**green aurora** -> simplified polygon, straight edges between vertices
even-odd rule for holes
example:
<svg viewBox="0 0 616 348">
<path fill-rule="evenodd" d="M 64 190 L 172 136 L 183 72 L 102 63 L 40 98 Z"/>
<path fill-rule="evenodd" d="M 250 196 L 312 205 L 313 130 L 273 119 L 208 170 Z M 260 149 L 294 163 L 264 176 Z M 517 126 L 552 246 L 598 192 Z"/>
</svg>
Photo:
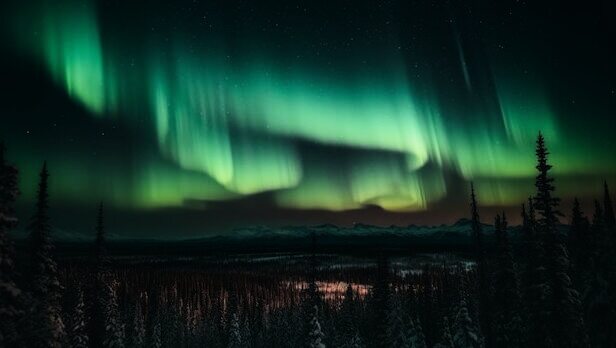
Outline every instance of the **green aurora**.
<svg viewBox="0 0 616 348">
<path fill-rule="evenodd" d="M 374 204 L 388 211 L 407 212 L 424 211 L 446 199 L 452 193 L 452 175 L 461 182 L 474 180 L 482 205 L 505 206 L 519 205 L 531 193 L 534 174 L 534 139 L 541 130 L 549 141 L 561 196 L 588 195 L 600 190 L 599 182 L 616 174 L 612 139 L 603 144 L 592 138 L 578 135 L 580 131 L 550 89 L 552 76 L 542 74 L 538 64 L 525 75 L 509 64 L 518 57 L 486 53 L 491 64 L 471 63 L 472 55 L 461 50 L 466 41 L 452 43 L 461 62 L 455 68 L 460 81 L 449 89 L 435 76 L 408 63 L 421 53 L 402 51 L 390 42 L 357 44 L 352 51 L 353 60 L 332 56 L 331 51 L 296 60 L 296 45 L 280 49 L 268 41 L 266 36 L 239 29 L 242 34 L 229 45 L 225 31 L 210 31 L 196 39 L 186 31 L 135 30 L 122 37 L 122 21 L 110 22 L 101 6 L 83 1 L 52 1 L 13 7 L 11 20 L 6 28 L 13 49 L 35 65 L 39 65 L 60 89 L 83 109 L 89 117 L 139 132 L 156 141 L 156 146 L 143 145 L 127 166 L 121 159 L 108 156 L 103 163 L 79 152 L 69 157 L 61 150 L 35 155 L 24 141 L 15 145 L 18 163 L 24 176 L 21 187 L 25 197 L 32 197 L 39 157 L 46 157 L 53 167 L 54 192 L 64 200 L 89 204 L 98 198 L 116 207 L 144 208 L 183 207 L 187 201 L 227 201 L 266 192 L 271 193 L 275 204 L 282 208 L 344 211 Z M 578 176 L 591 177 L 589 188 L 580 189 Z M 320 148 L 319 155 L 304 151 L 306 143 Z M 345 149 L 342 157 L 327 149 Z M 609 131 L 586 127 L 588 133 Z M 521 58 L 532 53 L 520 51 Z"/>
</svg>

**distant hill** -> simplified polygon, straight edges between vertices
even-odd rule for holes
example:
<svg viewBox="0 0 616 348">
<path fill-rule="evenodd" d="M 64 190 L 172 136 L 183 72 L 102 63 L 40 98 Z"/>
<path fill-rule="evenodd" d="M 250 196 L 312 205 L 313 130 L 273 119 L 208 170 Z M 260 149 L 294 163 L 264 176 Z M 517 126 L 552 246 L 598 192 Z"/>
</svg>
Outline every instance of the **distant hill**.
<svg viewBox="0 0 616 348">
<path fill-rule="evenodd" d="M 473 241 L 470 237 L 471 229 L 471 221 L 463 218 L 451 225 L 423 226 L 416 225 L 387 227 L 359 224 L 349 227 L 342 227 L 329 224 L 310 226 L 293 226 L 277 227 L 255 226 L 236 229 L 225 234 L 197 238 L 176 240 L 142 239 L 128 239 L 110 235 L 107 248 L 113 253 L 125 255 L 147 254 L 182 255 L 195 255 L 232 252 L 271 252 L 276 251 L 305 252 L 311 249 L 312 234 L 316 237 L 318 249 L 322 252 L 360 252 L 380 250 L 401 251 L 437 252 L 450 250 L 466 252 L 471 250 Z M 84 238 L 79 234 L 62 231 L 53 231 L 55 243 L 60 252 L 66 251 L 83 252 L 92 243 L 93 239 Z M 482 229 L 485 235 L 486 245 L 490 246 L 494 230 L 493 226 L 482 223 Z M 513 226 L 509 228 L 510 238 L 515 241 L 519 237 L 521 226 Z M 16 244 L 24 246 L 24 235 L 19 235 Z M 565 231 L 566 226 L 562 224 L 562 230 Z"/>
<path fill-rule="evenodd" d="M 390 226 L 386 227 L 362 224 L 358 223 L 350 227 L 341 227 L 331 224 L 327 224 L 311 226 L 293 226 L 277 227 L 255 226 L 236 229 L 229 233 L 210 237 L 200 238 L 198 239 L 219 238 L 230 238 L 234 239 L 257 238 L 273 238 L 277 237 L 306 238 L 310 236 L 314 233 L 319 237 L 352 237 L 373 236 L 377 235 L 382 236 L 400 237 L 404 238 L 409 237 L 448 237 L 446 236 L 466 237 L 470 235 L 471 227 L 471 220 L 463 218 L 452 225 L 424 226 L 413 225 L 405 226 Z M 493 233 L 493 228 L 491 225 L 483 224 L 483 229 L 485 233 Z"/>
</svg>

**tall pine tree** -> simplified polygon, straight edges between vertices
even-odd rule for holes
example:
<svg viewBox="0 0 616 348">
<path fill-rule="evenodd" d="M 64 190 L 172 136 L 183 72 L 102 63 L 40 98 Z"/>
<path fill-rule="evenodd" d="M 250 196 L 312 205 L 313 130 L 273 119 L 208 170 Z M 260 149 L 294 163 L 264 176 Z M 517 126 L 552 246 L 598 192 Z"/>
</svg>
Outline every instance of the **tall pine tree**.
<svg viewBox="0 0 616 348">
<path fill-rule="evenodd" d="M 575 270 L 577 282 L 580 287 L 585 272 L 588 271 L 591 266 L 591 260 L 593 259 L 592 248 L 593 243 L 590 234 L 590 224 L 582 210 L 579 200 L 575 197 L 573 204 L 569 234 L 569 249 L 571 253 L 571 260 Z"/>
<path fill-rule="evenodd" d="M 95 231 L 94 256 L 93 275 L 92 287 L 90 291 L 92 295 L 90 307 L 91 316 L 89 332 L 90 332 L 90 343 L 92 347 L 103 347 L 105 341 L 107 326 L 106 309 L 109 297 L 112 292 L 107 282 L 110 278 L 108 272 L 108 261 L 106 251 L 106 238 L 104 224 L 104 217 L 103 204 L 100 202 L 97 212 Z"/>
<path fill-rule="evenodd" d="M 83 293 L 80 288 L 76 288 L 73 295 L 72 310 L 66 321 L 68 344 L 74 348 L 84 348 L 89 347 L 88 340 L 89 342 L 86 326 L 86 317 Z"/>
<path fill-rule="evenodd" d="M 606 347 L 614 345 L 614 313 L 612 309 L 609 282 L 613 259 L 608 255 L 613 251 L 606 245 L 606 232 L 603 208 L 598 200 L 594 200 L 595 208 L 592 219 L 592 223 L 589 229 L 589 238 L 588 257 L 579 256 L 580 261 L 576 266 L 579 283 L 584 295 L 583 303 L 586 322 L 588 326 L 591 346 Z M 572 230 L 574 225 L 572 220 Z"/>
<path fill-rule="evenodd" d="M 472 320 L 467 305 L 466 300 L 462 299 L 457 307 L 457 310 L 455 314 L 455 320 L 453 325 L 454 333 L 453 339 L 454 347 L 459 348 L 479 348 L 484 347 L 484 342 L 479 329 Z"/>
<path fill-rule="evenodd" d="M 359 334 L 357 325 L 358 323 L 358 310 L 352 286 L 349 283 L 345 292 L 345 296 L 340 308 L 339 314 L 338 329 L 336 333 L 337 336 L 336 341 L 336 346 L 341 347 L 350 348 L 359 343 L 355 341 Z"/>
<path fill-rule="evenodd" d="M 390 299 L 387 322 L 388 323 L 386 331 L 387 339 L 387 346 L 393 348 L 400 348 L 409 346 L 408 337 L 408 331 L 404 322 L 402 306 L 399 296 L 390 296 Z"/>
<path fill-rule="evenodd" d="M 233 313 L 229 325 L 229 331 L 228 329 L 229 334 L 227 348 L 239 348 L 244 347 L 243 341 L 240 328 L 239 319 L 237 313 Z"/>
<path fill-rule="evenodd" d="M 451 331 L 449 321 L 447 317 L 443 317 L 443 332 L 440 341 L 433 347 L 436 348 L 454 348 L 454 343 L 453 338 L 451 334 Z"/>
<path fill-rule="evenodd" d="M 418 317 L 414 321 L 411 317 L 409 320 L 408 336 L 407 340 L 408 344 L 408 347 L 413 348 L 427 348 L 426 342 L 421 323 Z"/>
<path fill-rule="evenodd" d="M 534 204 L 539 216 L 537 227 L 545 248 L 547 277 L 551 291 L 550 332 L 550 344 L 559 347 L 584 347 L 588 345 L 587 335 L 581 311 L 580 295 L 573 287 L 569 274 L 570 267 L 568 254 L 558 228 L 558 217 L 560 213 L 558 209 L 559 199 L 554 196 L 554 180 L 549 173 L 552 167 L 548 162 L 549 153 L 541 132 L 537 138 L 536 149 L 537 163 L 536 168 L 539 172 L 536 178 L 536 194 Z"/>
<path fill-rule="evenodd" d="M 29 315 L 30 323 L 30 334 L 28 338 L 28 345 L 40 347 L 60 347 L 64 342 L 65 330 L 61 315 L 60 303 L 62 288 L 58 279 L 58 271 L 56 263 L 52 257 L 53 247 L 50 234 L 51 230 L 48 210 L 49 206 L 48 184 L 49 174 L 45 162 L 39 175 L 40 179 L 37 196 L 36 210 L 29 227 L 30 231 L 29 239 L 31 251 L 31 258 L 30 283 L 33 301 Z"/>
<path fill-rule="evenodd" d="M 368 301 L 368 327 L 369 333 L 366 344 L 375 347 L 387 347 L 388 337 L 387 333 L 388 329 L 388 320 L 391 297 L 390 280 L 390 266 L 389 261 L 386 255 L 380 254 L 377 260 L 377 267 L 375 281 L 370 293 Z"/>
<path fill-rule="evenodd" d="M 97 217 L 95 233 L 96 233 L 95 241 L 96 273 L 97 275 L 101 275 L 107 271 L 109 264 L 109 260 L 107 256 L 106 241 L 106 235 L 104 223 L 104 209 L 102 201 L 99 205 Z"/>
<path fill-rule="evenodd" d="M 310 254 L 306 288 L 302 290 L 301 315 L 303 336 L 308 337 L 313 327 L 314 306 L 321 310 L 322 306 L 322 298 L 316 281 L 317 275 L 317 258 L 316 254 L 317 250 L 317 237 L 315 232 L 313 231 L 310 236 Z"/>
<path fill-rule="evenodd" d="M 118 306 L 117 291 L 118 284 L 114 279 L 109 279 L 106 283 L 106 291 L 104 312 L 105 326 L 105 333 L 103 342 L 103 346 L 107 348 L 121 348 L 125 346 L 125 338 L 124 327 Z"/>
<path fill-rule="evenodd" d="M 609 190 L 607 182 L 604 182 L 604 204 L 605 224 L 608 229 L 614 229 L 616 226 L 616 220 Z"/>
<path fill-rule="evenodd" d="M 319 311 L 317 306 L 313 306 L 313 313 L 312 318 L 310 322 L 310 329 L 308 337 L 308 348 L 323 348 L 327 347 L 322 343 L 325 335 L 322 331 L 321 326 L 319 322 Z"/>
<path fill-rule="evenodd" d="M 490 278 L 483 238 L 483 233 L 479 215 L 476 197 L 473 183 L 471 183 L 471 220 L 472 236 L 474 241 L 476 268 L 477 266 L 477 291 L 479 303 L 479 315 L 480 327 L 486 338 L 486 343 L 489 347 L 493 345 L 493 336 L 490 282 Z"/>
<path fill-rule="evenodd" d="M 0 347 L 18 346 L 19 342 L 19 325 L 24 316 L 24 297 L 20 288 L 16 285 L 15 280 L 14 250 L 11 240 L 9 239 L 8 232 L 17 225 L 17 220 L 14 214 L 13 205 L 18 195 L 17 178 L 18 173 L 16 168 L 6 162 L 4 144 L 0 142 Z"/>
<path fill-rule="evenodd" d="M 616 258 L 616 224 L 612 202 L 607 182 L 604 183 L 603 212 L 602 224 L 598 228 L 602 237 L 599 239 L 599 243 L 602 247 L 598 250 L 600 260 L 599 261 L 598 272 L 607 284 L 603 287 L 606 294 L 609 310 L 606 321 L 610 323 L 606 326 L 604 331 L 606 335 L 608 343 L 612 345 L 616 344 L 616 266 L 614 262 Z M 594 299 L 597 304 L 605 301 L 600 294 Z"/>
<path fill-rule="evenodd" d="M 519 284 L 507 232 L 507 221 L 504 211 L 501 218 L 498 214 L 495 220 L 495 232 L 497 236 L 497 244 L 496 267 L 494 275 L 495 345 L 499 347 L 522 347 L 524 342 L 522 340 L 523 336 L 522 319 L 519 311 L 521 303 L 519 291 Z"/>
</svg>

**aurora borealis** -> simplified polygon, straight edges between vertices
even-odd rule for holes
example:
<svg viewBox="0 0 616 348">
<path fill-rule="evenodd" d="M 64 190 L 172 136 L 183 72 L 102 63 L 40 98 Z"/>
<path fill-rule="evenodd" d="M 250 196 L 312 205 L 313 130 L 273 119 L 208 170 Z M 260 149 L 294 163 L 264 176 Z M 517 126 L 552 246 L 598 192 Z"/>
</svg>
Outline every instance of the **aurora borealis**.
<svg viewBox="0 0 616 348">
<path fill-rule="evenodd" d="M 5 139 L 21 171 L 23 205 L 32 200 L 37 167 L 46 158 L 52 171 L 52 193 L 70 210 L 102 200 L 121 214 L 171 211 L 214 219 L 210 212 L 254 210 L 234 224 L 319 222 L 314 212 L 323 210 L 324 222 L 389 224 L 388 218 L 396 214 L 395 222 L 435 222 L 438 218 L 465 215 L 468 180 L 475 181 L 481 204 L 491 207 L 516 207 L 533 191 L 535 136 L 541 130 L 548 140 L 562 197 L 590 197 L 601 189 L 601 182 L 616 178 L 614 107 L 616 103 L 614 71 L 607 47 L 609 35 L 588 17 L 600 8 L 579 12 L 566 6 L 548 12 L 556 3 L 528 4 L 518 1 L 462 3 L 454 2 L 380 2 L 371 5 L 347 1 L 305 4 L 292 2 L 204 1 L 155 2 L 146 4 L 66 0 L 8 4 L 3 21 L 3 46 L 9 63 L 2 68 L 5 73 L 3 125 L 0 136 Z M 203 232 L 196 223 L 185 229 L 192 236 Z M 584 29 L 566 27 L 573 16 Z"/>
</svg>

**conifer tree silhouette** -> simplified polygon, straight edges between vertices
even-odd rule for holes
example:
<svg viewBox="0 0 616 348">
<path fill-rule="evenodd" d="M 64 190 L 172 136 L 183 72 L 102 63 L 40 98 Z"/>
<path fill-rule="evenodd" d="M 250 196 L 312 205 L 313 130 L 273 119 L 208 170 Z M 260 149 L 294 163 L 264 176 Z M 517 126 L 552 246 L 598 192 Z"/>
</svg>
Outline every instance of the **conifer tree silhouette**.
<svg viewBox="0 0 616 348">
<path fill-rule="evenodd" d="M 0 347 L 19 346 L 20 330 L 19 326 L 24 317 L 24 295 L 21 289 L 17 286 L 16 281 L 14 258 L 15 254 L 13 244 L 8 235 L 8 232 L 17 225 L 17 220 L 13 206 L 19 193 L 17 182 L 18 170 L 13 166 L 6 163 L 4 143 L 0 142 Z"/>
<path fill-rule="evenodd" d="M 609 229 L 614 229 L 616 226 L 616 220 L 609 190 L 607 182 L 604 182 L 604 210 L 605 218 L 604 216 L 606 227 Z"/>
<path fill-rule="evenodd" d="M 106 308 L 110 299 L 109 297 L 111 293 L 108 282 L 111 281 L 108 271 L 109 262 L 106 251 L 106 237 L 104 225 L 104 218 L 103 203 L 101 202 L 98 207 L 95 230 L 93 279 L 91 292 L 92 296 L 90 308 L 91 309 L 90 330 L 90 345 L 93 347 L 99 347 L 103 346 L 106 338 L 107 323 L 106 312 Z"/>
<path fill-rule="evenodd" d="M 49 213 L 49 202 L 48 185 L 49 173 L 45 162 L 41 170 L 37 195 L 36 210 L 29 227 L 30 231 L 29 239 L 31 254 L 30 272 L 29 276 L 33 303 L 29 317 L 30 321 L 28 341 L 27 345 L 32 346 L 61 347 L 65 336 L 65 329 L 61 314 L 60 303 L 62 288 L 58 278 L 58 267 L 52 256 L 53 248 L 50 235 L 51 231 Z"/>
<path fill-rule="evenodd" d="M 483 233 L 479 215 L 475 191 L 473 183 L 471 181 L 471 231 L 474 242 L 475 256 L 478 282 L 477 285 L 477 294 L 479 302 L 479 320 L 481 329 L 485 337 L 487 346 L 493 346 L 493 327 L 491 305 L 490 277 L 486 259 L 486 255 L 483 238 Z"/>
<path fill-rule="evenodd" d="M 570 266 L 569 257 L 558 228 L 558 216 L 562 214 L 558 211 L 559 199 L 554 196 L 554 180 L 549 173 L 552 167 L 548 162 L 549 153 L 543 135 L 539 133 L 536 145 L 537 164 L 536 168 L 539 172 L 536 178 L 536 193 L 534 205 L 539 217 L 537 222 L 539 235 L 544 245 L 546 253 L 546 268 L 549 285 L 551 292 L 550 331 L 548 345 L 554 345 L 558 347 L 584 347 L 589 345 L 581 310 L 581 303 L 579 294 L 573 287 L 569 274 Z"/>
<path fill-rule="evenodd" d="M 495 327 L 495 344 L 499 347 L 519 347 L 523 346 L 523 328 L 522 319 L 519 310 L 521 302 L 520 301 L 519 285 L 511 248 L 507 232 L 507 219 L 504 211 L 501 215 L 497 215 L 495 219 L 495 232 L 498 237 L 496 246 L 497 252 L 495 261 L 496 267 L 494 278 L 494 303 L 495 313 L 494 317 Z"/>
<path fill-rule="evenodd" d="M 571 216 L 571 221 L 569 231 L 569 249 L 571 252 L 572 262 L 579 273 L 584 269 L 588 269 L 589 263 L 591 256 L 591 241 L 589 233 L 589 222 L 582 210 L 578 197 L 574 198 Z"/>
</svg>

